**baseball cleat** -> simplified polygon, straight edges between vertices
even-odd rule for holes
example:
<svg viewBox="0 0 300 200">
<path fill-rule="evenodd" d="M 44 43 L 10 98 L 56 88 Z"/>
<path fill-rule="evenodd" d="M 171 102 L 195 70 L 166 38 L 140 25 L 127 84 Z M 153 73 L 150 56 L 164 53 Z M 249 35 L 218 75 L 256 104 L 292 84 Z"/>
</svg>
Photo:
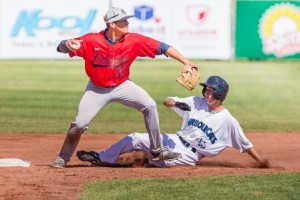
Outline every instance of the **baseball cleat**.
<svg viewBox="0 0 300 200">
<path fill-rule="evenodd" d="M 51 167 L 56 168 L 65 168 L 66 167 L 66 163 L 67 163 L 65 160 L 58 156 L 53 162 L 51 165 Z"/>
<path fill-rule="evenodd" d="M 133 163 L 131 162 L 122 161 L 122 158 L 120 161 L 120 159 L 115 163 L 110 163 L 102 162 L 99 157 L 99 154 L 96 152 L 92 151 L 86 152 L 88 151 L 77 151 L 77 156 L 79 160 L 84 161 L 90 162 L 93 165 L 101 167 L 132 167 L 133 165 Z"/>
<path fill-rule="evenodd" d="M 91 164 L 99 166 L 103 166 L 104 164 L 104 163 L 100 161 L 99 156 L 100 155 L 96 152 L 92 151 L 86 152 L 88 151 L 77 151 L 77 156 L 79 160 L 84 161 L 90 162 Z"/>
<path fill-rule="evenodd" d="M 171 151 L 169 148 L 163 147 L 165 148 L 163 148 L 157 153 L 152 153 L 153 157 L 151 160 L 153 161 L 166 160 L 176 160 L 182 157 L 183 156 L 179 153 Z"/>
</svg>

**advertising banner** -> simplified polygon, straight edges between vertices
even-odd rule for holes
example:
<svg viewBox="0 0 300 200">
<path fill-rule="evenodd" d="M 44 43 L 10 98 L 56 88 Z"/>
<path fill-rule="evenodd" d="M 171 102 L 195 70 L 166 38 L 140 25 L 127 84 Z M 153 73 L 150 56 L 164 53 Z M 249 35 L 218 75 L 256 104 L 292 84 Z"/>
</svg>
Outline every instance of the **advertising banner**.
<svg viewBox="0 0 300 200">
<path fill-rule="evenodd" d="M 232 54 L 231 37 L 231 0 L 184 0 L 186 1 L 178 0 L 130 0 L 130 2 L 122 0 L 114 0 L 112 5 L 117 5 L 125 9 L 127 13 L 133 13 L 135 18 L 129 20 L 129 30 L 132 32 L 136 32 L 149 36 L 173 46 L 183 53 L 187 57 L 201 59 L 231 59 Z"/>
<path fill-rule="evenodd" d="M 57 53 L 56 48 L 58 44 L 61 40 L 80 36 L 88 32 L 97 32 L 105 28 L 103 17 L 110 5 L 124 8 L 128 14 L 134 14 L 135 18 L 129 19 L 129 32 L 136 32 L 149 36 L 173 46 L 183 53 L 187 58 L 206 59 L 231 59 L 232 55 L 231 34 L 231 0 L 159 0 L 132 0 L 128 1 L 120 0 L 115 0 L 111 1 L 107 0 L 45 0 L 41 1 L 35 0 L 0 0 L 0 58 L 9 59 L 43 59 L 66 58 L 66 55 Z"/>
<path fill-rule="evenodd" d="M 61 40 L 79 36 L 88 32 L 97 32 L 101 29 L 105 28 L 103 17 L 109 6 L 108 1 L 102 0 L 85 0 L 84 3 L 80 0 L 45 0 L 41 1 L 35 0 L 0 0 L 0 58 L 16 59 L 15 58 L 21 59 L 24 58 L 29 59 L 52 58 L 66 58 L 66 55 L 60 54 L 56 52 L 56 48 Z"/>
<path fill-rule="evenodd" d="M 283 59 L 300 58 L 300 2 L 298 1 L 237 1 L 236 24 L 236 41 L 235 54 L 237 58 L 263 59 L 266 58 L 279 58 Z"/>
</svg>

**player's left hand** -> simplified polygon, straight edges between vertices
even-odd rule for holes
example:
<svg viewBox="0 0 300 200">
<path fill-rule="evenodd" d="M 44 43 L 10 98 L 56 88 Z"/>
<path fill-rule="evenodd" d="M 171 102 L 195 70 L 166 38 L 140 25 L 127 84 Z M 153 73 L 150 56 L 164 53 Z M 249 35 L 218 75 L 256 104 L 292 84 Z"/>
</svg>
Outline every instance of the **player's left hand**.
<svg viewBox="0 0 300 200">
<path fill-rule="evenodd" d="M 191 107 L 187 104 L 183 102 L 175 102 L 175 107 L 176 107 L 184 111 L 191 111 Z"/>
<path fill-rule="evenodd" d="M 184 67 L 187 67 L 194 68 L 198 69 L 197 64 L 194 63 L 189 61 L 187 61 L 184 63 Z"/>
<path fill-rule="evenodd" d="M 181 85 L 187 89 L 189 90 L 193 90 L 197 84 L 199 80 L 199 76 L 198 69 L 197 67 L 193 67 L 190 65 L 185 65 L 181 73 L 177 78 L 176 81 Z"/>
<path fill-rule="evenodd" d="M 271 166 L 271 165 L 268 159 L 265 159 L 261 162 L 260 163 L 261 166 L 259 167 L 264 168 L 270 168 Z"/>
</svg>

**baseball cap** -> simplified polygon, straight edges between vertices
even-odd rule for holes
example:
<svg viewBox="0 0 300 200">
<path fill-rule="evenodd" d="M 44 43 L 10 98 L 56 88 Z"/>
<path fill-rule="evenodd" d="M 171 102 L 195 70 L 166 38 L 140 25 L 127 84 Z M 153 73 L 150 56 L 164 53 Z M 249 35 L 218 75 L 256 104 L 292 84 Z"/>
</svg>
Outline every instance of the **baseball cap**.
<svg viewBox="0 0 300 200">
<path fill-rule="evenodd" d="M 104 19 L 105 23 L 111 23 L 117 21 L 127 20 L 129 18 L 134 17 L 134 15 L 127 15 L 124 9 L 116 7 L 111 7 L 107 12 L 105 16 L 104 15 Z"/>
</svg>

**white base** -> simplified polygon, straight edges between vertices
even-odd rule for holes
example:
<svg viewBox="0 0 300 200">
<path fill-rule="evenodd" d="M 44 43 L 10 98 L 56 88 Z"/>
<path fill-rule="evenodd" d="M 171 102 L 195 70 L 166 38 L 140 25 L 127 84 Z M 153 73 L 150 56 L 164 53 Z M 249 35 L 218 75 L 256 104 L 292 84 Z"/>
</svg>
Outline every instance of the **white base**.
<svg viewBox="0 0 300 200">
<path fill-rule="evenodd" d="M 30 167 L 31 165 L 30 161 L 18 159 L 19 158 L 2 158 L 4 159 L 0 159 L 0 167 Z"/>
</svg>

